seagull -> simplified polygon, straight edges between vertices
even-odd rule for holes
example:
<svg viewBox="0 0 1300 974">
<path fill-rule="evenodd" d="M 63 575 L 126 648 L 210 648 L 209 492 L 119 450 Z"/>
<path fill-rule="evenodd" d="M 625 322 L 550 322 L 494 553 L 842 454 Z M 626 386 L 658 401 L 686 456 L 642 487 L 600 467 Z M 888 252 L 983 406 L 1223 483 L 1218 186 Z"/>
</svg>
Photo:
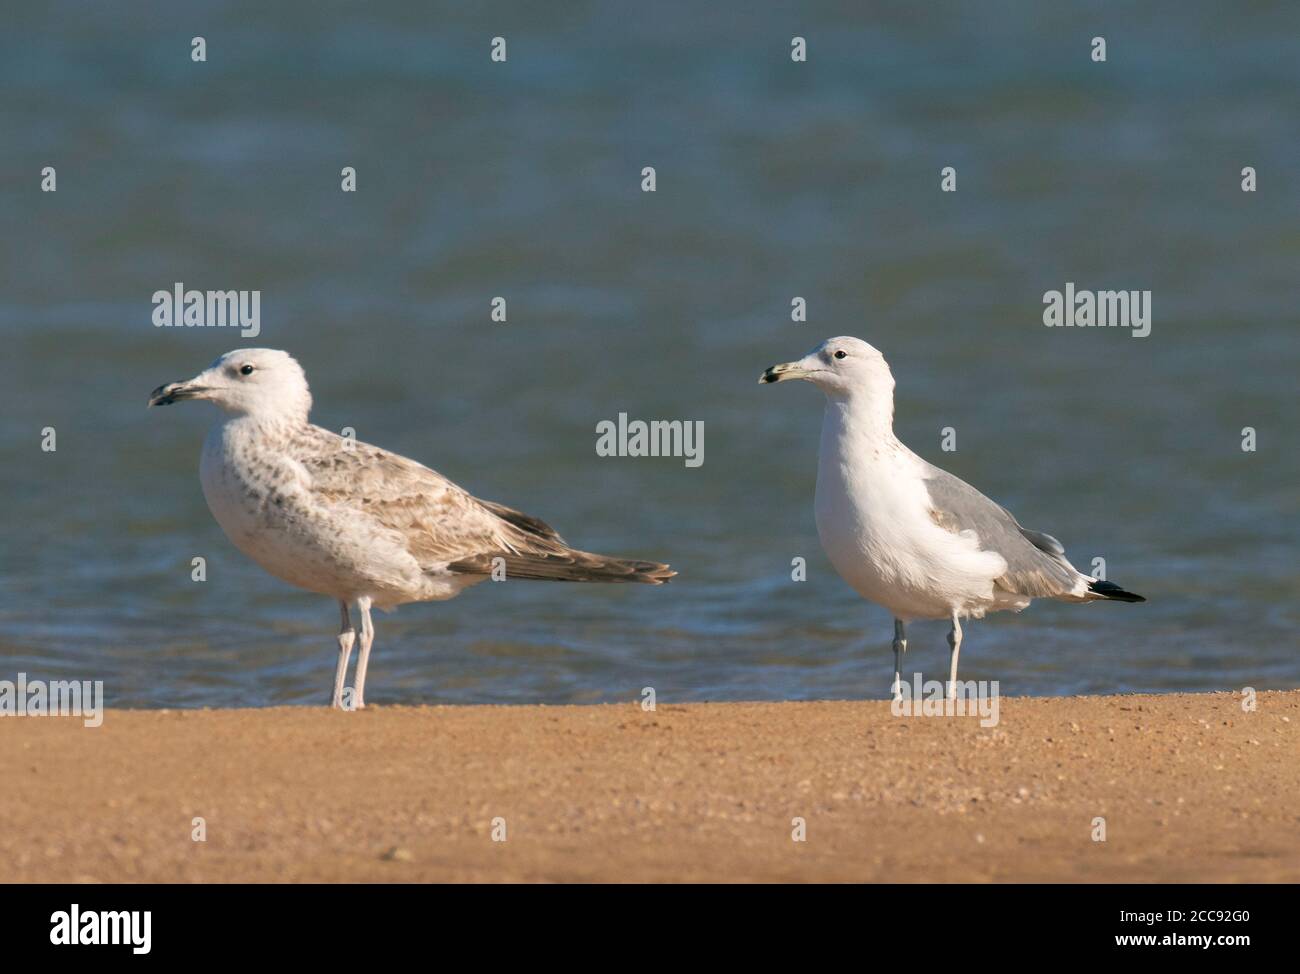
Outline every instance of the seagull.
<svg viewBox="0 0 1300 974">
<path fill-rule="evenodd" d="M 374 637 L 371 607 L 387 610 L 408 602 L 448 600 L 488 578 L 662 584 L 676 574 L 663 563 L 607 557 L 571 548 L 547 523 L 503 505 L 478 499 L 434 471 L 410 459 L 309 423 L 312 400 L 304 371 L 293 357 L 281 350 L 250 348 L 228 352 L 192 379 L 160 385 L 149 397 L 149 407 L 189 400 L 213 401 L 223 412 L 207 436 L 201 453 L 200 476 L 203 494 L 214 517 L 232 543 L 267 572 L 297 587 L 337 599 L 341 617 L 332 707 L 347 710 L 363 709 L 367 668 Z M 346 675 L 357 634 L 350 621 L 349 603 L 360 613 L 359 651 L 353 691 L 345 696 Z"/>
<path fill-rule="evenodd" d="M 886 608 L 894 615 L 894 699 L 901 698 L 901 660 L 906 649 L 905 622 L 920 619 L 951 620 L 949 699 L 955 699 L 963 618 L 981 618 L 990 611 L 1021 611 L 1036 597 L 1072 602 L 1146 602 L 1144 598 L 1114 584 L 1079 572 L 1066 558 L 1062 544 L 1049 534 L 1026 529 L 1006 510 L 957 477 L 923 460 L 898 439 L 893 430 L 894 376 L 880 351 L 854 336 L 827 339 L 800 360 L 772 366 L 760 375 L 760 384 L 804 378 L 826 394 L 815 496 L 815 517 L 820 542 L 837 573 L 862 597 Z"/>
</svg>

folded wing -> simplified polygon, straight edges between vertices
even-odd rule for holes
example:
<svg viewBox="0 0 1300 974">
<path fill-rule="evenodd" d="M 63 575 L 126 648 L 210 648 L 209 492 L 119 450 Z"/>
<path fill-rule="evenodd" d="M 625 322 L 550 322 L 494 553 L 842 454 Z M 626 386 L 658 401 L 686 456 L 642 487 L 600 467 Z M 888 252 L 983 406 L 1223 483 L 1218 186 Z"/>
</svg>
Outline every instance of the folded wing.
<svg viewBox="0 0 1300 974">
<path fill-rule="evenodd" d="M 503 565 L 506 577 L 545 580 L 662 583 L 675 574 L 664 563 L 613 558 L 570 548 L 553 528 L 539 519 L 494 502 L 479 500 L 440 474 L 406 457 L 312 426 L 292 451 L 309 475 L 313 495 L 323 503 L 349 506 L 399 538 L 409 552 L 425 570 L 489 576 L 498 565 Z"/>
<path fill-rule="evenodd" d="M 1006 560 L 1008 570 L 994 583 L 1007 592 L 1035 598 L 1074 598 L 1081 589 L 1083 577 L 1065 557 L 1063 546 L 1053 536 L 1023 528 L 1008 511 L 962 480 L 928 463 L 924 481 L 930 496 L 932 518 L 942 527 L 954 533 L 972 531 L 981 549 L 995 551 Z"/>
</svg>

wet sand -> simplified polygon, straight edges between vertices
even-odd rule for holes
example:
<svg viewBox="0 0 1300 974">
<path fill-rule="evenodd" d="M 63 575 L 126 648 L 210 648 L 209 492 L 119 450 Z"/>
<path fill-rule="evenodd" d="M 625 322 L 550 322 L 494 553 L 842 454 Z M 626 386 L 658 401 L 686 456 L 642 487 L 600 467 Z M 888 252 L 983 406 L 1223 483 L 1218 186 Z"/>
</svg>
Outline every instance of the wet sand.
<svg viewBox="0 0 1300 974">
<path fill-rule="evenodd" d="M 7 773 L 0 800 L 0 882 L 816 881 L 959 882 L 1016 881 L 1300 881 L 1300 691 L 1260 693 L 1255 712 L 1244 712 L 1237 694 L 1002 699 L 997 727 L 982 728 L 978 718 L 895 717 L 886 701 L 664 705 L 645 713 L 638 704 L 550 707 L 375 707 L 353 714 L 306 708 L 212 711 L 108 711 L 101 728 L 84 728 L 78 718 L 0 717 L 0 764 Z M 203 818 L 207 841 L 193 841 L 196 816 Z M 794 841 L 795 819 L 803 819 L 806 841 Z M 1094 841 L 1097 817 L 1105 820 L 1105 841 Z"/>
</svg>

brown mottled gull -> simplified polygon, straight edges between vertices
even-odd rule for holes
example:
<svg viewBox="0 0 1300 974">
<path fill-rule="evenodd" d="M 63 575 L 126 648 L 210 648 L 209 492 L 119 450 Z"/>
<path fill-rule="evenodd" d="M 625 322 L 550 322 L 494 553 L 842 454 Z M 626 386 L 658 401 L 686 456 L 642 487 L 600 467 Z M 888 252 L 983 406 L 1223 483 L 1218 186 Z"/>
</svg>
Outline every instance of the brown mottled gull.
<svg viewBox="0 0 1300 974">
<path fill-rule="evenodd" d="M 202 489 L 213 516 L 233 543 L 266 571 L 296 586 L 338 599 L 342 620 L 332 706 L 345 709 L 363 708 L 367 667 L 374 636 L 370 607 L 388 609 L 409 602 L 449 599 L 489 577 L 567 581 L 663 583 L 676 574 L 662 563 L 606 557 L 572 548 L 546 523 L 502 505 L 477 499 L 436 472 L 402 456 L 336 434 L 308 423 L 311 398 L 304 371 L 287 352 L 269 349 L 244 349 L 226 353 L 193 379 L 161 385 L 150 395 L 150 407 L 190 399 L 209 399 L 225 411 L 206 438 L 200 464 Z M 345 695 L 344 683 L 356 635 L 350 623 L 348 603 L 357 605 L 361 624 L 354 692 Z"/>
</svg>

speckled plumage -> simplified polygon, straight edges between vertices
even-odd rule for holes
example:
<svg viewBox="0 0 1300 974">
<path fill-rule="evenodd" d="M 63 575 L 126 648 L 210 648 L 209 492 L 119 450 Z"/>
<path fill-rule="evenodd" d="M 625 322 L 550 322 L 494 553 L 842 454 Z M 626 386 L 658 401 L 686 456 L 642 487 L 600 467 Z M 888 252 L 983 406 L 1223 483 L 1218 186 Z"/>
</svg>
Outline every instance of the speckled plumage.
<svg viewBox="0 0 1300 974">
<path fill-rule="evenodd" d="M 546 523 L 499 504 L 478 499 L 431 469 L 402 456 L 310 424 L 311 397 L 301 367 L 286 353 L 261 348 L 230 352 L 188 383 L 172 383 L 155 390 L 151 405 L 195 398 L 212 399 L 226 411 L 205 439 L 200 465 L 202 490 L 215 519 L 234 545 L 268 572 L 296 586 L 334 598 L 342 605 L 341 653 L 351 648 L 347 604 L 357 602 L 363 619 L 355 705 L 362 706 L 370 605 L 388 609 L 407 602 L 448 599 L 494 575 L 508 579 L 663 583 L 675 573 L 658 562 L 611 558 L 573 549 Z M 335 704 L 341 706 L 342 680 L 336 677 Z"/>
</svg>

